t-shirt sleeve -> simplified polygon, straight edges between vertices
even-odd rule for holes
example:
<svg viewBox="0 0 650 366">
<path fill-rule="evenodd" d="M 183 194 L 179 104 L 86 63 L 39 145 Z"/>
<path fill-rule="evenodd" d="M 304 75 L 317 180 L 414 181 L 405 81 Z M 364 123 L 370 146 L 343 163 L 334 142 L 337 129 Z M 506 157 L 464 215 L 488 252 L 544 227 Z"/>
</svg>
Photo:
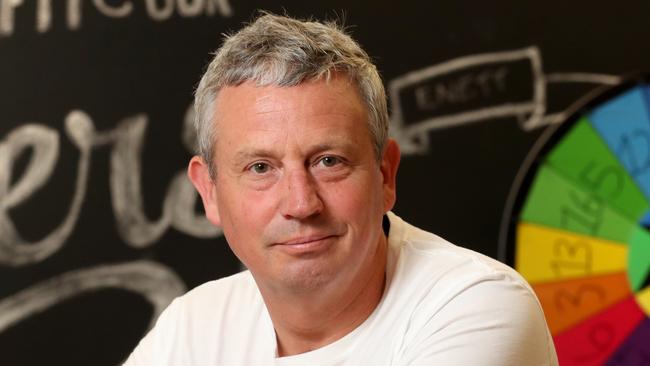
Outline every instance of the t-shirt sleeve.
<svg viewBox="0 0 650 366">
<path fill-rule="evenodd" d="M 123 365 L 126 366 L 146 366 L 153 365 L 160 366 L 173 364 L 172 357 L 172 351 L 178 357 L 179 353 L 173 351 L 178 346 L 173 343 L 172 337 L 176 337 L 180 330 L 178 326 L 182 321 L 182 314 L 179 304 L 180 299 L 176 299 L 161 313 L 155 325 L 139 343 L 130 355 Z"/>
<path fill-rule="evenodd" d="M 421 302 L 414 317 L 421 317 L 413 322 L 422 326 L 410 330 L 408 340 L 404 345 L 401 366 L 445 365 L 518 366 L 523 365 L 536 366 L 557 365 L 557 358 L 541 307 L 531 289 L 512 274 L 506 273 L 489 278 L 483 278 L 468 282 L 447 295 L 444 306 L 432 303 L 439 300 L 442 294 L 432 294 L 430 301 Z M 437 309 L 431 314 L 430 308 Z"/>
</svg>

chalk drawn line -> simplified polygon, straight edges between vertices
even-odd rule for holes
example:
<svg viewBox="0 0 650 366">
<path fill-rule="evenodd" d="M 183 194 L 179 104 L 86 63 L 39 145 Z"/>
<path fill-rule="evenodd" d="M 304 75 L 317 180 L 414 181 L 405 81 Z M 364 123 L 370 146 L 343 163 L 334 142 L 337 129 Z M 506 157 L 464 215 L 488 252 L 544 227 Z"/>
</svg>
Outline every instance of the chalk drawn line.
<svg viewBox="0 0 650 366">
<path fill-rule="evenodd" d="M 186 286 L 174 271 L 162 264 L 150 261 L 142 260 L 126 263 L 102 265 L 86 269 L 73 270 L 46 280 L 5 298 L 0 301 L 0 332 L 34 315 L 42 312 L 55 305 L 82 294 L 109 288 L 121 289 L 141 295 L 153 306 L 153 312 L 149 325 L 150 329 L 158 316 L 173 299 L 186 291 Z"/>
</svg>

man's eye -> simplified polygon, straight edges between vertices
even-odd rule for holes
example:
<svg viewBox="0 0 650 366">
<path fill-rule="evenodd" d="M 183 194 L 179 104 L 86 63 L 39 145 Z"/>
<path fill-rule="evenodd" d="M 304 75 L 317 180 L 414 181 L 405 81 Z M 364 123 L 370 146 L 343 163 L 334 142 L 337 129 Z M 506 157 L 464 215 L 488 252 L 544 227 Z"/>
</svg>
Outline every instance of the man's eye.
<svg viewBox="0 0 650 366">
<path fill-rule="evenodd" d="M 336 157 L 332 156 L 324 156 L 324 157 L 320 159 L 319 163 L 326 167 L 332 167 L 340 163 L 340 159 Z"/>
<path fill-rule="evenodd" d="M 263 174 L 269 171 L 270 168 L 268 164 L 267 163 L 259 162 L 258 163 L 254 163 L 249 169 L 251 171 L 257 174 Z"/>
</svg>

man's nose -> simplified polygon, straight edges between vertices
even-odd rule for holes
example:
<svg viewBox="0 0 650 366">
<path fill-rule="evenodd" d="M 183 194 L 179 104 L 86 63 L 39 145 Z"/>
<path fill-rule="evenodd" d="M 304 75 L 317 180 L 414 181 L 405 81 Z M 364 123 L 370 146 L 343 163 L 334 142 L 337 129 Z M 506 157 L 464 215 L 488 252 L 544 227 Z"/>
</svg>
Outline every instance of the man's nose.
<svg viewBox="0 0 650 366">
<path fill-rule="evenodd" d="M 287 218 L 300 219 L 305 219 L 320 213 L 324 206 L 318 192 L 318 188 L 313 176 L 310 175 L 306 168 L 293 170 L 289 172 L 285 175 L 285 196 L 281 204 L 283 216 Z"/>
</svg>

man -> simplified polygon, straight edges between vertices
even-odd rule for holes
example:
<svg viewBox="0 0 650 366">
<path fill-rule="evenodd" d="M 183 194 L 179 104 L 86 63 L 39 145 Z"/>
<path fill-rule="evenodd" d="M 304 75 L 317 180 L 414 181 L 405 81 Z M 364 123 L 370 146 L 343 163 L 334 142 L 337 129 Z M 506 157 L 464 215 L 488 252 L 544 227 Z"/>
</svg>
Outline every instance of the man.
<svg viewBox="0 0 650 366">
<path fill-rule="evenodd" d="M 126 362 L 130 365 L 557 365 L 555 353 L 539 303 L 525 281 L 510 268 L 485 256 L 455 246 L 434 235 L 415 228 L 389 212 L 395 202 L 396 175 L 400 156 L 397 143 L 387 137 L 388 114 L 382 81 L 366 53 L 352 39 L 334 26 L 266 14 L 225 41 L 198 85 L 195 103 L 200 155 L 191 159 L 187 173 L 201 195 L 208 220 L 221 227 L 232 250 L 249 270 L 200 286 L 174 301 Z"/>
</svg>

